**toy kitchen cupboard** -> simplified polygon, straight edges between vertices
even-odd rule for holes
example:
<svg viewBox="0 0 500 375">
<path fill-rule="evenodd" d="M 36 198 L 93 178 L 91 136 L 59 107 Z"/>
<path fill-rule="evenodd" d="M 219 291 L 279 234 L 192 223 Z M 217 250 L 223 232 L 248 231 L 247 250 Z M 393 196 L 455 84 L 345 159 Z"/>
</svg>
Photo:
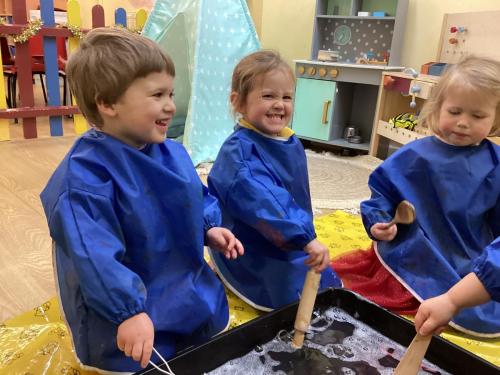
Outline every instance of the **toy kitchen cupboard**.
<svg viewBox="0 0 500 375">
<path fill-rule="evenodd" d="M 311 60 L 295 60 L 295 70 L 297 79 L 292 127 L 299 138 L 362 151 L 369 151 L 372 127 L 374 119 L 381 74 L 386 71 L 400 71 L 404 68 L 399 66 L 403 42 L 408 0 L 317 0 L 311 56 Z"/>
</svg>

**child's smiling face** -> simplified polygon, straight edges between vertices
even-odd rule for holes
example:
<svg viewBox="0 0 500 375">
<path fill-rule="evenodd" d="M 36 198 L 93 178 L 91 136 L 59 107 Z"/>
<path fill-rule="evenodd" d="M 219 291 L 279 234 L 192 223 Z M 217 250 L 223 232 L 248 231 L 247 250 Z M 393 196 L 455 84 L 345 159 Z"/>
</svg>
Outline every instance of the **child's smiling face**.
<svg viewBox="0 0 500 375">
<path fill-rule="evenodd" d="M 282 69 L 275 69 L 263 75 L 257 84 L 249 93 L 244 104 L 237 108 L 238 112 L 242 114 L 244 119 L 248 121 L 260 131 L 266 134 L 275 136 L 279 134 L 283 128 L 287 126 L 292 116 L 293 106 L 294 82 L 293 78 L 289 73 Z"/>
<path fill-rule="evenodd" d="M 496 99 L 486 95 L 482 95 L 476 91 L 459 86 L 452 86 L 446 94 L 440 110 L 438 127 L 440 134 L 437 136 L 446 143 L 458 146 L 462 146 L 477 145 L 489 135 L 495 122 L 496 109 L 498 104 Z"/>
<path fill-rule="evenodd" d="M 173 118 L 176 108 L 173 100 L 174 78 L 166 72 L 153 72 L 144 77 L 136 79 L 114 105 L 100 105 L 102 109 L 101 114 L 104 121 L 102 131 L 136 148 L 140 148 L 149 143 L 161 143 L 165 140 L 169 124 Z"/>
</svg>

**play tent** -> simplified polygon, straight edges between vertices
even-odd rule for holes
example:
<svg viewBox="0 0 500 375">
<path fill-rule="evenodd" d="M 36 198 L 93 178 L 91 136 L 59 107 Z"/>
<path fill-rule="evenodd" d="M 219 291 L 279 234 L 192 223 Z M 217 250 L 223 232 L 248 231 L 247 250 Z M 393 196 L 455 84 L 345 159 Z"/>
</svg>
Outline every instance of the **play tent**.
<svg viewBox="0 0 500 375">
<path fill-rule="evenodd" d="M 154 40 L 172 57 L 176 67 L 175 96 L 177 112 L 167 136 L 181 139 L 196 165 L 202 162 L 214 160 L 222 143 L 231 132 L 234 126 L 234 120 L 230 114 L 229 97 L 232 71 L 237 62 L 244 56 L 260 48 L 260 44 L 245 0 L 157 0 L 142 31 L 144 35 Z"/>
</svg>

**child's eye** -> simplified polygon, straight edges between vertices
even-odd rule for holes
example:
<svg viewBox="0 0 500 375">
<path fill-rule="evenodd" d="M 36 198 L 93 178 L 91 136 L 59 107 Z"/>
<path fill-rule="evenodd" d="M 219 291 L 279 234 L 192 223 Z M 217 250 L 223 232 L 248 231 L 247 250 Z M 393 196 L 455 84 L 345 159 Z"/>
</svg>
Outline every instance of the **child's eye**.
<svg viewBox="0 0 500 375">
<path fill-rule="evenodd" d="M 264 94 L 262 97 L 266 99 L 271 99 L 274 97 L 270 94 Z"/>
<path fill-rule="evenodd" d="M 292 96 L 284 96 L 283 99 L 287 101 L 289 101 L 293 100 Z"/>
<path fill-rule="evenodd" d="M 473 117 L 477 119 L 482 119 L 486 117 L 484 115 L 474 114 Z"/>
<path fill-rule="evenodd" d="M 460 112 L 456 110 L 448 110 L 448 113 L 452 115 L 456 115 L 460 114 Z"/>
<path fill-rule="evenodd" d="M 158 98 L 162 96 L 164 94 L 161 92 L 157 92 L 153 94 L 153 96 Z"/>
<path fill-rule="evenodd" d="M 173 92 L 172 91 L 169 95 L 170 98 L 174 98 L 175 97 L 175 93 Z"/>
</svg>

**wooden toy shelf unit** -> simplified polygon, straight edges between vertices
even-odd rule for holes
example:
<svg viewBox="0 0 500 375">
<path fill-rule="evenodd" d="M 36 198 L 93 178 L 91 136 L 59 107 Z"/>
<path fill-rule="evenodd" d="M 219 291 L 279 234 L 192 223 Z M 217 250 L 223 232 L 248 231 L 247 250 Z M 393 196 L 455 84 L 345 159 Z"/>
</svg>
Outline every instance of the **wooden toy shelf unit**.
<svg viewBox="0 0 500 375">
<path fill-rule="evenodd" d="M 369 150 L 379 85 L 382 71 L 400 71 L 404 68 L 399 66 L 403 41 L 408 0 L 317 0 L 311 55 L 311 60 L 295 60 L 295 68 L 297 80 L 292 128 L 299 137 L 303 139 L 365 152 Z"/>
<path fill-rule="evenodd" d="M 398 72 L 392 73 L 384 73 L 382 77 L 382 82 L 380 88 L 377 108 L 372 135 L 370 150 L 370 155 L 385 159 L 388 153 L 390 140 L 401 144 L 405 144 L 411 141 L 424 137 L 428 135 L 426 129 L 418 129 L 414 131 L 402 128 L 395 127 L 389 123 L 389 120 L 402 113 L 410 113 L 415 114 L 420 112 L 425 101 L 429 96 L 434 86 L 438 83 L 439 77 L 427 75 L 416 75 Z"/>
</svg>

